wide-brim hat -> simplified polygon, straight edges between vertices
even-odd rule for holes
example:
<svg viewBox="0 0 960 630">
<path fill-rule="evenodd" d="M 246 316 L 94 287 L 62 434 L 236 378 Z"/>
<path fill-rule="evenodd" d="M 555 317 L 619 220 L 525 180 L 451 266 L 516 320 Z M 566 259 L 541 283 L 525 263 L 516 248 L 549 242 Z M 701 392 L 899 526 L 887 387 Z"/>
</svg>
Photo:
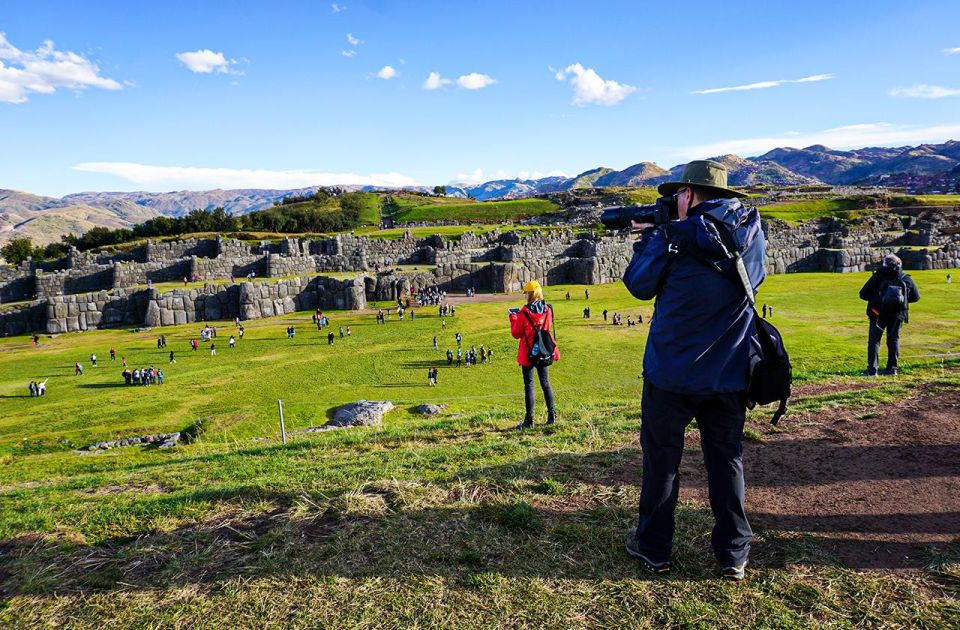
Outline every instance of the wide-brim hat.
<svg viewBox="0 0 960 630">
<path fill-rule="evenodd" d="M 665 197 L 674 194 L 679 188 L 687 186 L 695 186 L 716 194 L 716 197 L 732 197 L 745 198 L 749 195 L 727 188 L 727 179 L 728 173 L 726 168 L 723 164 L 709 160 L 693 160 L 686 165 L 679 180 L 662 183 L 658 187 L 658 192 Z"/>
</svg>

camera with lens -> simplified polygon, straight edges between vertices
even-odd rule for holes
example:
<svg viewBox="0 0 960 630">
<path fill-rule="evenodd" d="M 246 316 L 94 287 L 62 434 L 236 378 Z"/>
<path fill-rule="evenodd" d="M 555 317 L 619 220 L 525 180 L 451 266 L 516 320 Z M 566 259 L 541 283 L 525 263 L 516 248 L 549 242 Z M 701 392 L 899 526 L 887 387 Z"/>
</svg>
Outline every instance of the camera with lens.
<svg viewBox="0 0 960 630">
<path fill-rule="evenodd" d="M 660 225 L 679 219 L 679 214 L 676 200 L 674 196 L 659 197 L 654 204 L 638 205 L 614 206 L 605 208 L 601 215 L 600 220 L 604 227 L 611 230 L 627 229 L 631 227 L 632 222 Z"/>
</svg>

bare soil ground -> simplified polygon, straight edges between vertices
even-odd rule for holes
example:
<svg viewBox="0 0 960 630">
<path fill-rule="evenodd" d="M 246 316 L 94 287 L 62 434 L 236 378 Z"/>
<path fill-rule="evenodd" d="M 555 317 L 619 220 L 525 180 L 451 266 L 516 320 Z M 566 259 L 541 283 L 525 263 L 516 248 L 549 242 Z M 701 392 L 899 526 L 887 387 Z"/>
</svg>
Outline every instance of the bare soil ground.
<svg viewBox="0 0 960 630">
<path fill-rule="evenodd" d="M 783 422 L 796 428 L 788 432 L 767 434 L 758 442 L 746 442 L 744 455 L 748 513 L 755 530 L 801 537 L 813 545 L 812 552 L 834 557 L 839 565 L 854 569 L 916 569 L 928 563 L 930 550 L 960 541 L 960 389 L 936 389 L 935 385 L 897 403 L 881 406 L 866 413 L 859 409 L 788 418 Z M 683 461 L 681 498 L 707 502 L 705 473 L 700 454 L 690 453 Z M 784 561 L 767 555 L 761 538 L 757 561 Z M 688 433 L 689 446 L 697 449 L 695 433 Z"/>
</svg>

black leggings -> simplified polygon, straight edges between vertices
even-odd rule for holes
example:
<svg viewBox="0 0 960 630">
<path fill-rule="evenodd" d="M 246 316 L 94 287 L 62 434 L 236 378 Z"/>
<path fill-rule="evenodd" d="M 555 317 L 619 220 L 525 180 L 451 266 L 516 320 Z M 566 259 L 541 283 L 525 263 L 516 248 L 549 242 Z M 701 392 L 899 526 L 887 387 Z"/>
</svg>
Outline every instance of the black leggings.
<svg viewBox="0 0 960 630">
<path fill-rule="evenodd" d="M 543 392 L 548 414 L 548 421 L 553 421 L 556 417 L 553 391 L 549 379 L 548 366 L 521 366 L 525 393 L 525 407 L 526 411 L 524 424 L 533 424 L 534 396 L 534 390 L 533 373 L 535 369 Z"/>
</svg>

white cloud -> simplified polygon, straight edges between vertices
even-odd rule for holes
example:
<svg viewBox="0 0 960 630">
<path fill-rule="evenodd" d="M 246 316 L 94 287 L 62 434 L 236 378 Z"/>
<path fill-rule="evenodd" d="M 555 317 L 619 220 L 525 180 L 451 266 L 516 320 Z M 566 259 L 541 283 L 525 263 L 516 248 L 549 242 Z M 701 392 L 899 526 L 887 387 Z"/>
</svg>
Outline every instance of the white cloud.
<svg viewBox="0 0 960 630">
<path fill-rule="evenodd" d="M 81 90 L 91 87 L 110 90 L 120 90 L 124 87 L 117 81 L 101 76 L 99 67 L 88 59 L 74 52 L 65 52 L 56 50 L 53 41 L 46 40 L 36 51 L 28 52 L 21 51 L 8 41 L 5 34 L 0 31 L 0 102 L 19 103 L 27 102 L 29 93 L 53 93 L 59 88 Z"/>
<path fill-rule="evenodd" d="M 903 88 L 894 88 L 889 92 L 890 96 L 910 98 L 935 99 L 954 96 L 960 96 L 960 88 L 950 88 L 934 85 L 921 84 Z"/>
<path fill-rule="evenodd" d="M 763 81 L 749 84 L 727 87 L 712 88 L 692 91 L 691 94 L 709 94 L 733 91 L 746 91 L 760 89 L 766 89 L 780 86 L 786 84 L 806 83 L 823 81 L 833 79 L 835 75 L 829 74 L 818 74 L 792 80 L 781 80 Z"/>
<path fill-rule="evenodd" d="M 438 72 L 430 72 L 427 78 L 422 85 L 423 89 L 428 90 L 435 90 L 445 85 L 452 83 L 451 79 L 442 78 Z"/>
<path fill-rule="evenodd" d="M 456 83 L 459 87 L 469 90 L 479 90 L 494 84 L 498 81 L 488 75 L 475 72 L 463 75 L 454 80 L 442 77 L 438 72 L 430 72 L 427 78 L 422 85 L 423 89 L 428 90 L 436 90 L 444 86 Z"/>
<path fill-rule="evenodd" d="M 484 173 L 481 168 L 477 168 L 471 173 L 457 173 L 455 177 L 450 183 L 457 184 L 472 185 L 479 184 L 484 182 Z"/>
<path fill-rule="evenodd" d="M 942 52 L 947 55 L 955 55 L 960 54 L 960 47 L 956 47 L 954 48 L 945 48 Z"/>
<path fill-rule="evenodd" d="M 391 65 L 386 65 L 377 72 L 376 76 L 381 79 L 388 80 L 396 76 L 396 71 Z"/>
<path fill-rule="evenodd" d="M 347 6 L 335 3 L 331 4 L 331 11 L 334 13 L 339 13 L 347 10 Z"/>
<path fill-rule="evenodd" d="M 477 90 L 482 89 L 497 82 L 497 81 L 488 75 L 475 72 L 460 76 L 457 80 L 457 85 L 464 89 L 473 90 Z"/>
<path fill-rule="evenodd" d="M 350 58 L 356 56 L 357 52 L 356 50 L 351 49 L 349 50 L 341 50 L 340 54 L 345 57 Z"/>
<path fill-rule="evenodd" d="M 184 189 L 200 190 L 214 188 L 257 188 L 280 189 L 325 185 L 364 185 L 393 187 L 418 185 L 415 180 L 405 175 L 396 172 L 362 175 L 351 173 L 335 173 L 312 170 L 278 170 L 161 166 L 122 162 L 90 162 L 73 165 L 72 170 L 113 175 L 148 189 L 159 190 Z"/>
<path fill-rule="evenodd" d="M 802 133 L 795 132 L 774 136 L 731 140 L 685 147 L 674 153 L 677 157 L 687 159 L 703 158 L 732 153 L 742 156 L 759 155 L 774 148 L 786 146 L 803 147 L 818 144 L 840 149 L 858 148 L 868 146 L 898 146 L 912 144 L 942 142 L 952 138 L 960 137 L 960 124 L 935 125 L 931 126 L 897 125 L 886 123 L 866 123 L 843 126 L 814 132 Z"/>
<path fill-rule="evenodd" d="M 594 104 L 611 106 L 619 103 L 638 88 L 612 80 L 606 80 L 599 76 L 596 71 L 590 68 L 585 68 L 579 63 L 575 63 L 562 70 L 553 71 L 555 78 L 559 81 L 564 81 L 569 77 L 574 90 L 573 104 L 579 106 Z"/>
<path fill-rule="evenodd" d="M 351 46 L 357 46 L 363 43 L 363 39 L 362 41 L 350 33 L 346 33 L 346 38 L 348 42 Z"/>
<path fill-rule="evenodd" d="M 192 72 L 205 74 L 214 73 L 222 73 L 239 74 L 230 67 L 234 65 L 238 62 L 232 59 L 227 59 L 222 52 L 217 52 L 207 49 L 202 49 L 195 51 L 176 53 L 176 58 L 180 61 Z"/>
</svg>

